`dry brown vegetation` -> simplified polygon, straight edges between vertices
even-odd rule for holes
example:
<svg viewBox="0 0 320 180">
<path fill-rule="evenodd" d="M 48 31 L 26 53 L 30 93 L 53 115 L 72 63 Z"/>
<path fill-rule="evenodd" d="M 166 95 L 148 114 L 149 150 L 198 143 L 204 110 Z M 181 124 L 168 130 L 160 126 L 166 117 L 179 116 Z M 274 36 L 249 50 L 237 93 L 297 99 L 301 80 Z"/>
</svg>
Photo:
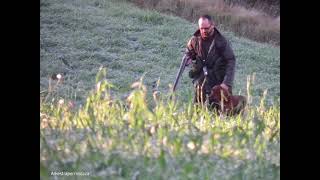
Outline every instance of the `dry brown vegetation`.
<svg viewBox="0 0 320 180">
<path fill-rule="evenodd" d="M 214 17 L 214 19 L 219 28 L 221 28 L 232 31 L 237 35 L 245 37 L 260 42 L 265 42 L 277 45 L 280 45 L 280 16 L 276 16 L 279 12 L 279 10 L 272 13 L 266 9 L 275 9 L 274 7 L 267 3 L 256 3 L 251 5 L 252 8 L 248 9 L 250 3 L 240 3 L 235 1 L 213 0 L 214 1 L 206 0 L 130 0 L 137 5 L 144 8 L 153 9 L 164 13 L 176 15 L 184 18 L 195 23 L 201 14 L 208 14 Z M 258 7 L 260 10 L 254 9 Z"/>
</svg>

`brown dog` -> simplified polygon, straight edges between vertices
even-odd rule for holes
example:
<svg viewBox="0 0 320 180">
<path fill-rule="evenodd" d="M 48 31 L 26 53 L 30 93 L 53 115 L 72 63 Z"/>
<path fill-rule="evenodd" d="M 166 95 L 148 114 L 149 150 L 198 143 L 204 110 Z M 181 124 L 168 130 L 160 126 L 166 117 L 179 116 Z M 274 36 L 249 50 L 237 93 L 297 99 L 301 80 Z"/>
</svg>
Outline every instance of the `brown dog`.
<svg viewBox="0 0 320 180">
<path fill-rule="evenodd" d="M 229 115 L 235 115 L 240 113 L 245 107 L 247 102 L 245 97 L 236 95 L 236 96 L 233 95 L 228 91 L 224 89 L 219 85 L 215 85 L 211 90 L 211 92 L 209 98 L 209 104 L 211 105 L 218 110 L 219 113 L 225 113 Z"/>
</svg>

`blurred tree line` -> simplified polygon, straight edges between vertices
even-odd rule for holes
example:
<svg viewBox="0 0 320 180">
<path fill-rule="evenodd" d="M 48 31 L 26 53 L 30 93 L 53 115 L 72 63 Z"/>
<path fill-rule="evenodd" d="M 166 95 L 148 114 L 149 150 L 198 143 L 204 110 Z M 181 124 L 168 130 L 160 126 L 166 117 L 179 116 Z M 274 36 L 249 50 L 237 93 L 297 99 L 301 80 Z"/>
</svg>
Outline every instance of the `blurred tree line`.
<svg viewBox="0 0 320 180">
<path fill-rule="evenodd" d="M 274 17 L 276 17 L 280 15 L 280 0 L 224 0 L 227 4 L 232 5 L 241 5 L 249 9 L 252 8 L 256 9 L 261 10 L 266 13 Z"/>
</svg>

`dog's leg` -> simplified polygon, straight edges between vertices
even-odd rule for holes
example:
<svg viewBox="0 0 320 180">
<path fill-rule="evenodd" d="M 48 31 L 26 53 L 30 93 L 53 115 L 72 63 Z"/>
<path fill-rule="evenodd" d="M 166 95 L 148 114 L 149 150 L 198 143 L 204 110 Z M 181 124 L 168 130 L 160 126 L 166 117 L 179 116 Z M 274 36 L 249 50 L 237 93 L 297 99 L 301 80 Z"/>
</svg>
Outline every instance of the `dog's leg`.
<svg viewBox="0 0 320 180">
<path fill-rule="evenodd" d="M 198 84 L 196 87 L 196 95 L 198 105 L 200 102 L 200 96 L 199 98 L 200 94 L 200 87 Z"/>
<path fill-rule="evenodd" d="M 205 77 L 201 85 L 201 91 L 200 89 L 201 93 L 201 103 L 202 107 L 203 107 L 205 103 L 203 102 L 205 101 L 204 98 L 204 94 L 203 96 L 204 90 L 204 85 L 206 81 L 207 78 Z"/>
<path fill-rule="evenodd" d="M 220 105 L 221 107 L 220 108 L 223 114 L 224 110 L 224 97 L 223 90 L 220 90 L 220 96 L 221 94 L 220 98 L 221 97 L 220 101 Z"/>
</svg>

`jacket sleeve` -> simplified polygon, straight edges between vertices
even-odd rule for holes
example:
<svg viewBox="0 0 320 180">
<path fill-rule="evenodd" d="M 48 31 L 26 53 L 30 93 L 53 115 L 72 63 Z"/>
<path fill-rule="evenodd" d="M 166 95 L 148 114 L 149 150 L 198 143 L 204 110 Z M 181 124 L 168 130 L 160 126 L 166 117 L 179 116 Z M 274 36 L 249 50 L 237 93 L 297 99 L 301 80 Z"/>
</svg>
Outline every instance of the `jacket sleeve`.
<svg viewBox="0 0 320 180">
<path fill-rule="evenodd" d="M 235 65 L 236 61 L 234 53 L 231 47 L 229 42 L 227 41 L 226 40 L 226 44 L 222 52 L 222 55 L 224 59 L 226 62 L 226 71 L 225 76 L 223 82 L 225 84 L 231 87 L 233 86 L 233 82 L 235 73 Z"/>
<path fill-rule="evenodd" d="M 187 65 L 191 64 L 192 60 L 195 60 L 196 58 L 195 44 L 195 40 L 193 36 L 188 42 L 187 45 L 185 53 L 189 63 L 187 63 Z"/>
<path fill-rule="evenodd" d="M 186 53 L 186 57 L 190 63 L 188 65 L 192 63 L 192 67 L 190 71 L 189 72 L 189 76 L 190 78 L 194 78 L 200 75 L 202 71 L 203 64 L 202 63 L 197 57 L 198 57 L 197 50 L 197 39 L 194 35 L 188 42 L 187 44 Z"/>
</svg>

